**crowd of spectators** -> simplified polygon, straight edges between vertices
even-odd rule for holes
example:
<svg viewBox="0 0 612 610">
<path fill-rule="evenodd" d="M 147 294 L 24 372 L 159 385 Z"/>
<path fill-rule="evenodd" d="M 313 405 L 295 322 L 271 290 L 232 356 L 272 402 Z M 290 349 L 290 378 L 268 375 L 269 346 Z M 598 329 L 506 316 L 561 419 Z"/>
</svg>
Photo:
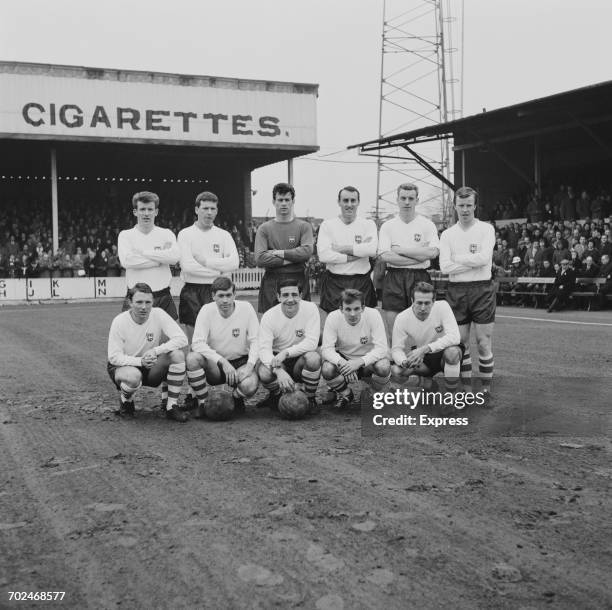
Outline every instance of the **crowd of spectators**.
<svg viewBox="0 0 612 610">
<path fill-rule="evenodd" d="M 589 186 L 579 190 L 569 185 L 558 185 L 543 193 L 533 192 L 525 193 L 496 203 L 492 218 L 498 220 L 507 220 L 519 218 L 526 218 L 531 223 L 552 221 L 599 220 L 609 217 L 612 213 L 612 189 L 599 186 L 595 187 Z"/>
</svg>

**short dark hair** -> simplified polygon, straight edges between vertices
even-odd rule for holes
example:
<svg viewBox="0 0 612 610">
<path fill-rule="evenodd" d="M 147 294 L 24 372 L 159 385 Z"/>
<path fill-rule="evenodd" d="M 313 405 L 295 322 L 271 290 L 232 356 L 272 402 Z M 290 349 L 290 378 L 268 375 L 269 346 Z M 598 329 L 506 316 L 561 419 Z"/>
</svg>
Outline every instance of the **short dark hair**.
<svg viewBox="0 0 612 610">
<path fill-rule="evenodd" d="M 302 294 L 303 290 L 303 286 L 301 281 L 297 279 L 284 278 L 277 281 L 276 288 L 277 294 L 280 294 L 282 288 L 289 287 L 297 286 L 299 294 Z"/>
<path fill-rule="evenodd" d="M 349 185 L 349 186 L 342 187 L 338 193 L 338 201 L 340 201 L 342 191 L 347 191 L 352 193 L 356 193 L 358 201 L 360 201 L 360 195 L 359 190 L 355 187 Z"/>
<path fill-rule="evenodd" d="M 458 198 L 463 199 L 473 195 L 474 197 L 474 202 L 476 206 L 478 202 L 478 193 L 475 189 L 466 186 L 462 186 L 455 191 L 454 198 L 454 204 L 456 204 Z"/>
<path fill-rule="evenodd" d="M 133 209 L 137 209 L 138 202 L 149 203 L 155 203 L 155 209 L 159 209 L 159 196 L 155 193 L 147 191 L 142 191 L 134 194 L 132 198 L 132 203 Z"/>
<path fill-rule="evenodd" d="M 396 192 L 399 197 L 400 190 L 411 190 L 416 191 L 417 196 L 418 198 L 419 191 L 418 187 L 416 184 L 412 183 L 402 183 L 397 187 L 397 191 Z"/>
<path fill-rule="evenodd" d="M 349 289 L 342 290 L 340 297 L 340 307 L 341 309 L 343 304 L 350 304 L 354 302 L 359 301 L 363 307 L 365 304 L 365 295 L 360 291 L 356 289 Z"/>
<path fill-rule="evenodd" d="M 131 301 L 136 292 L 140 292 L 148 294 L 153 294 L 151 287 L 147 283 L 142 282 L 136 283 L 133 287 L 128 290 L 129 300 Z"/>
<path fill-rule="evenodd" d="M 282 183 L 282 182 L 274 185 L 272 193 L 274 200 L 277 194 L 283 195 L 290 194 L 292 199 L 296 198 L 295 197 L 295 190 L 293 186 L 287 183 Z"/>
<path fill-rule="evenodd" d="M 198 207 L 202 201 L 210 201 L 214 202 L 218 204 L 218 197 L 214 193 L 207 191 L 198 194 L 195 200 L 195 206 Z"/>
<path fill-rule="evenodd" d="M 230 277 L 224 276 L 217 276 L 211 285 L 211 294 L 215 295 L 214 294 L 218 291 L 226 291 L 231 289 L 234 293 L 236 288 L 233 282 Z"/>
<path fill-rule="evenodd" d="M 418 292 L 428 294 L 426 293 L 431 293 L 434 301 L 436 292 L 434 286 L 428 282 L 422 281 L 418 281 L 420 282 L 415 283 L 412 290 L 412 295 L 414 299 L 414 293 Z"/>
</svg>

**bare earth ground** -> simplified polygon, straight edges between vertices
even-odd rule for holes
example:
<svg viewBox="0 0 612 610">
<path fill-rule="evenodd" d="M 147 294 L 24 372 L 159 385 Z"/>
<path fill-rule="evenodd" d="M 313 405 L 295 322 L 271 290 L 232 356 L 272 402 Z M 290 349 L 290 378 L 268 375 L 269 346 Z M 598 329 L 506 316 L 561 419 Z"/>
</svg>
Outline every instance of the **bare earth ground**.
<svg viewBox="0 0 612 610">
<path fill-rule="evenodd" d="M 611 378 L 612 313 L 576 312 L 549 315 L 541 311 L 500 308 L 494 345 L 499 380 L 494 415 L 515 408 L 552 409 L 545 431 L 511 435 L 487 431 L 476 422 L 465 431 L 408 429 L 363 438 L 358 409 L 339 414 L 327 408 L 309 421 L 282 421 L 266 410 L 249 408 L 243 417 L 227 423 L 191 421 L 183 425 L 165 420 L 157 408 L 157 391 L 147 390 L 137 400 L 138 418 L 126 422 L 113 415 L 118 397 L 105 372 L 107 331 L 119 303 L 7 307 L 0 310 L 0 384 L 3 398 L 0 409 L 0 607 L 131 608 L 316 608 L 320 610 L 390 608 L 612 608 L 610 490 L 612 479 L 608 406 Z M 9 601 L 10 591 L 66 591 L 62 602 Z M 587 432 L 565 428 L 560 436 L 554 423 L 574 422 L 583 411 Z M 519 320 L 513 316 L 584 322 L 588 325 Z M 588 386 L 582 379 L 604 376 Z"/>
</svg>

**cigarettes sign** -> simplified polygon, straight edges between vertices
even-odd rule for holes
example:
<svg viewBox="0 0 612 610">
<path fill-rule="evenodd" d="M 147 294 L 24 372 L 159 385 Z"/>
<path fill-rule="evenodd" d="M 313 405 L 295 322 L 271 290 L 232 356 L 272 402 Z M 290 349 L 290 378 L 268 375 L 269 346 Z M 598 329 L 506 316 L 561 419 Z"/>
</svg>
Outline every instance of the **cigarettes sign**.
<svg viewBox="0 0 612 610">
<path fill-rule="evenodd" d="M 188 144 L 269 146 L 280 147 L 316 147 L 316 86 L 296 86 L 289 83 L 267 83 L 203 77 L 184 77 L 151 73 L 149 81 L 137 72 L 98 71 L 95 77 L 85 68 L 66 68 L 59 77 L 50 65 L 50 73 L 38 72 L 19 73 L 14 69 L 9 73 L 1 71 L 7 66 L 0 66 L 0 136 L 19 136 L 54 139 L 110 139 Z"/>
</svg>

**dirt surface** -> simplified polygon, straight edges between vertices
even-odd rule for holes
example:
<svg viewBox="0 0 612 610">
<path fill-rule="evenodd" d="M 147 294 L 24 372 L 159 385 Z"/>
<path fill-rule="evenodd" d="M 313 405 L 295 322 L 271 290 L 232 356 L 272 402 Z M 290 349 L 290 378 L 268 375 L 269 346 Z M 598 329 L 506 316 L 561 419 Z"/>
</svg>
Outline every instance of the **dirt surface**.
<svg viewBox="0 0 612 610">
<path fill-rule="evenodd" d="M 156 390 L 144 390 L 137 399 L 137 419 L 128 422 L 113 415 L 118 397 L 105 371 L 107 332 L 118 303 L 9 307 L 0 310 L 0 384 L 3 396 L 0 413 L 0 607 L 133 608 L 313 608 L 321 610 L 389 608 L 612 608 L 610 491 L 612 480 L 609 433 L 612 313 L 576 312 L 550 315 L 541 311 L 499 308 L 494 347 L 498 380 L 495 405 L 488 418 L 515 408 L 548 409 L 547 429 L 523 428 L 522 433 L 492 432 L 476 423 L 463 431 L 411 429 L 363 436 L 359 409 L 338 413 L 326 408 L 315 418 L 299 422 L 282 421 L 266 410 L 249 408 L 244 416 L 224 424 L 194 420 L 182 425 L 162 418 Z M 9 601 L 10 592 L 65 591 L 62 602 Z M 560 424 L 573 421 L 587 423 L 580 435 Z M 530 320 L 528 316 L 572 323 Z"/>
</svg>

